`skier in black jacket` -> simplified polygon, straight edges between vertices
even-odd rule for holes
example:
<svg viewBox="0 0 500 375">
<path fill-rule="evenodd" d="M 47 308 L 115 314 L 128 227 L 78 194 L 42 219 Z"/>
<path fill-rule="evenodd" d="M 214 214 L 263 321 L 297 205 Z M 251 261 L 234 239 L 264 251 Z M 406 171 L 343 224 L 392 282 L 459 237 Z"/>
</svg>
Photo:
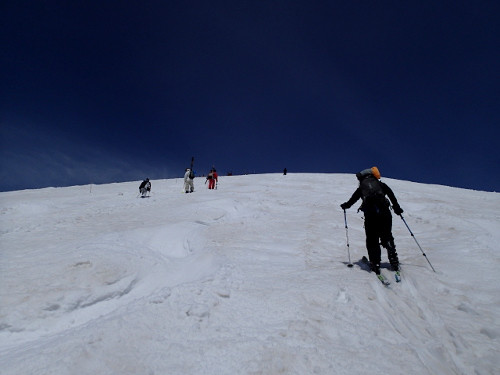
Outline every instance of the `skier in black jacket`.
<svg viewBox="0 0 500 375">
<path fill-rule="evenodd" d="M 147 193 L 151 191 L 151 183 L 149 180 L 149 178 L 147 178 L 140 184 L 139 189 L 139 191 L 142 196 L 145 197 Z"/>
<path fill-rule="evenodd" d="M 379 180 L 380 174 L 376 166 L 355 174 L 360 182 L 359 186 L 348 201 L 341 204 L 341 208 L 345 210 L 349 208 L 357 201 L 361 198 L 363 202 L 360 208 L 364 213 L 365 219 L 365 224 L 366 244 L 371 268 L 376 274 L 380 274 L 381 249 L 380 244 L 387 250 L 389 261 L 393 270 L 399 270 L 399 262 L 397 253 L 392 234 L 392 216 L 390 210 L 390 204 L 386 196 L 387 196 L 392 204 L 394 212 L 400 216 L 403 212 L 393 192 L 387 185 Z"/>
</svg>

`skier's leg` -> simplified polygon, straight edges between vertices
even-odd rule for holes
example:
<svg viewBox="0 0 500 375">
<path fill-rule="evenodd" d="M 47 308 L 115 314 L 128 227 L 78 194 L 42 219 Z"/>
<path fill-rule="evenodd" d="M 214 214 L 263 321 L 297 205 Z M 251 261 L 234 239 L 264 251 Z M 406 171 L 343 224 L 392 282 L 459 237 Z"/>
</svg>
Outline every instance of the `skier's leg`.
<svg viewBox="0 0 500 375">
<path fill-rule="evenodd" d="M 366 248 L 367 249 L 372 270 L 378 274 L 380 271 L 381 251 L 379 241 L 379 236 L 378 231 L 377 224 L 376 220 L 365 219 Z"/>
<path fill-rule="evenodd" d="M 394 240 L 392 233 L 392 217 L 389 212 L 388 215 L 384 215 L 381 221 L 381 244 L 387 251 L 388 258 L 390 263 L 393 270 L 399 270 L 399 261 Z"/>
<path fill-rule="evenodd" d="M 389 261 L 393 270 L 395 271 L 399 270 L 399 261 L 398 256 L 394 242 L 394 240 L 391 240 L 387 242 L 387 248 L 386 246 Z"/>
</svg>

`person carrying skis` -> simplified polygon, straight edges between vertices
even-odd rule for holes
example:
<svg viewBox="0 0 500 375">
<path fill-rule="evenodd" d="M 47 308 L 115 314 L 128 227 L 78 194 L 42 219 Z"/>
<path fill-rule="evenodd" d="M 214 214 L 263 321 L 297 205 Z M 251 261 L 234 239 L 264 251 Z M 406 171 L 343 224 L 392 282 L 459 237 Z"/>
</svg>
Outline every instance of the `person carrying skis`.
<svg viewBox="0 0 500 375">
<path fill-rule="evenodd" d="M 388 258 L 392 268 L 395 272 L 399 270 L 399 263 L 398 256 L 392 234 L 392 218 L 389 200 L 392 204 L 393 210 L 397 215 L 401 215 L 403 212 L 392 190 L 384 183 L 380 181 L 380 173 L 377 167 L 373 167 L 370 169 L 366 169 L 356 174 L 356 176 L 359 181 L 359 186 L 348 201 L 340 205 L 343 210 L 350 208 L 353 204 L 361 198 L 363 202 L 360 208 L 364 212 L 365 220 L 366 247 L 368 252 L 371 270 L 380 275 L 381 250 L 380 244 L 387 249 Z"/>
<path fill-rule="evenodd" d="M 139 189 L 139 191 L 142 197 L 145 197 L 147 193 L 151 191 L 151 183 L 149 180 L 149 178 L 147 178 L 140 184 Z"/>
<path fill-rule="evenodd" d="M 214 189 L 216 186 L 217 181 L 218 183 L 218 175 L 215 169 L 216 168 L 212 168 L 210 172 L 207 176 L 205 183 L 208 181 L 209 182 L 208 187 L 208 189 Z"/>
<path fill-rule="evenodd" d="M 184 179 L 184 187 L 185 193 L 192 193 L 194 190 L 194 172 L 189 168 L 187 168 L 185 172 Z"/>
</svg>

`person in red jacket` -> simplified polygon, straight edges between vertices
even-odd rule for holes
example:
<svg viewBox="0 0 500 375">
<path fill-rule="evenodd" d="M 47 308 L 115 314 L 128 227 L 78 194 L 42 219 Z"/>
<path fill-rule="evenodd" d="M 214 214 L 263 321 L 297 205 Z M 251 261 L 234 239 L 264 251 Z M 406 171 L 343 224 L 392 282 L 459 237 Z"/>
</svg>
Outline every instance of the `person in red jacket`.
<svg viewBox="0 0 500 375">
<path fill-rule="evenodd" d="M 216 188 L 216 185 L 218 181 L 218 175 L 215 169 L 216 168 L 212 168 L 210 172 L 207 176 L 206 181 L 210 182 L 209 183 L 208 187 L 209 189 L 213 189 Z"/>
</svg>

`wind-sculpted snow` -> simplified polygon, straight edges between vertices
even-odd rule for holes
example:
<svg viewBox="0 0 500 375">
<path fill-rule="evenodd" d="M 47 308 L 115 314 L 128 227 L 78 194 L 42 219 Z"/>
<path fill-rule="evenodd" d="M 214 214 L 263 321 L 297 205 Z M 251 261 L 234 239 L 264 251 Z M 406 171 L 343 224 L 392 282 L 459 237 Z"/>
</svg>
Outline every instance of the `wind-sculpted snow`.
<svg viewBox="0 0 500 375">
<path fill-rule="evenodd" d="M 500 194 L 386 179 L 405 210 L 404 216 L 437 272 L 433 273 L 402 221 L 394 215 L 393 229 L 403 270 L 403 281 L 384 288 L 359 260 L 366 253 L 362 215 L 353 207 L 347 212 L 351 257 L 355 267 L 348 269 L 344 216 L 339 204 L 347 200 L 356 187 L 355 175 L 289 174 L 285 176 L 277 174 L 221 177 L 217 190 L 207 190 L 202 179 L 195 179 L 196 193 L 183 195 L 181 179 L 154 181 L 150 198 L 137 198 L 138 182 L 0 193 L 0 371 L 1 375 L 48 374 L 193 374 L 197 375 L 286 374 L 496 374 L 500 365 L 500 288 L 499 284 Z"/>
</svg>

